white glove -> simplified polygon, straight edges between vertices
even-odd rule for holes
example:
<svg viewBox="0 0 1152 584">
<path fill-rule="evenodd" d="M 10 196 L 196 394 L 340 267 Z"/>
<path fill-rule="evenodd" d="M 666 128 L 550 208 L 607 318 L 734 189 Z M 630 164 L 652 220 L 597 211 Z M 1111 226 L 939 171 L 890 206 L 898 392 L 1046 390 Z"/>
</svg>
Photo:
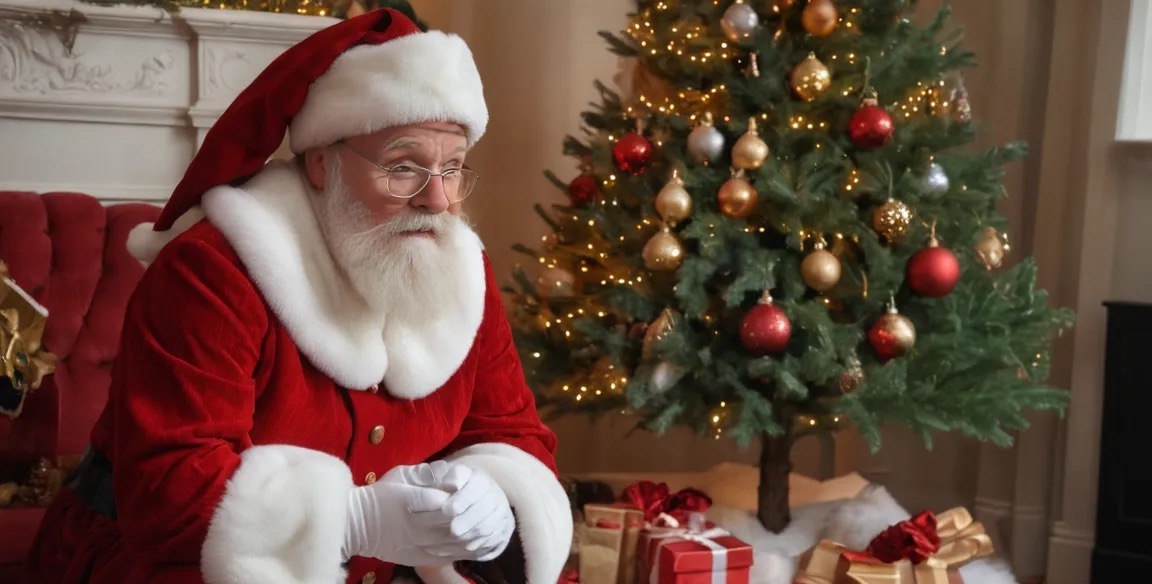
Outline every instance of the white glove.
<svg viewBox="0 0 1152 584">
<path fill-rule="evenodd" d="M 504 492 L 485 474 L 463 465 L 437 461 L 430 464 L 396 467 L 372 485 L 352 489 L 349 494 L 349 518 L 343 551 L 345 558 L 355 555 L 375 558 L 392 563 L 410 566 L 443 565 L 460 560 L 488 561 L 497 557 L 505 550 L 515 529 L 514 517 Z"/>
<path fill-rule="evenodd" d="M 457 559 L 488 561 L 499 557 L 507 547 L 516 528 L 515 519 L 504 491 L 484 472 L 459 463 L 452 463 L 445 474 L 440 474 L 440 467 L 433 463 L 432 469 L 437 479 L 437 487 L 452 494 L 443 505 L 443 517 L 448 518 L 446 540 L 439 544 L 424 549 L 431 553 Z"/>
<path fill-rule="evenodd" d="M 451 563 L 452 558 L 428 553 L 423 549 L 443 541 L 444 525 L 450 521 L 451 517 L 445 518 L 443 510 L 451 494 L 435 487 L 435 475 L 430 464 L 396 467 L 372 485 L 353 488 L 349 493 L 348 523 L 343 550 L 345 559 L 354 556 L 373 557 L 387 562 L 411 566 L 440 565 Z M 447 464 L 442 462 L 438 471 L 442 475 L 447 473 Z"/>
</svg>

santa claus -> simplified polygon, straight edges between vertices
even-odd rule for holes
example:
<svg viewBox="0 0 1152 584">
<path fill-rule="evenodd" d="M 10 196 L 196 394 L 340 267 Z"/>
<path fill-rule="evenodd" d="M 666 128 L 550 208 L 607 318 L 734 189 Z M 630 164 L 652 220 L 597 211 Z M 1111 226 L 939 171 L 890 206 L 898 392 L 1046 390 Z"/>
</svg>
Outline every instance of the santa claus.
<svg viewBox="0 0 1152 584">
<path fill-rule="evenodd" d="M 425 582 L 508 581 L 556 583 L 571 546 L 572 525 L 568 502 L 554 472 L 555 437 L 540 421 L 524 377 L 492 271 L 480 241 L 459 213 L 478 178 L 464 163 L 489 121 L 480 79 L 468 47 L 458 36 L 420 30 L 397 11 L 379 10 L 331 26 L 283 53 L 242 92 L 210 132 L 155 225 L 132 233 L 132 253 L 150 263 L 128 307 L 107 405 L 92 434 L 90 452 L 46 515 L 26 569 L 28 582 L 209 584 L 387 582 L 401 566 L 411 566 Z M 287 132 L 295 159 L 268 162 Z"/>
</svg>

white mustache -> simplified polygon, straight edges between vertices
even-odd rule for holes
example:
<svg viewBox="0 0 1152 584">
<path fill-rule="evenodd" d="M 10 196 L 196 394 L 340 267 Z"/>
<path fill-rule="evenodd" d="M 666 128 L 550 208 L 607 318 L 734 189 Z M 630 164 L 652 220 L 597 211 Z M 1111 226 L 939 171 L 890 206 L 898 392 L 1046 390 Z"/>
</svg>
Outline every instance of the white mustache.
<svg viewBox="0 0 1152 584">
<path fill-rule="evenodd" d="M 452 214 L 442 213 L 433 215 L 411 212 L 390 219 L 384 223 L 375 226 L 357 235 L 377 234 L 382 235 L 396 235 L 401 233 L 417 231 L 429 231 L 436 235 L 440 235 L 448 231 L 456 219 Z"/>
</svg>

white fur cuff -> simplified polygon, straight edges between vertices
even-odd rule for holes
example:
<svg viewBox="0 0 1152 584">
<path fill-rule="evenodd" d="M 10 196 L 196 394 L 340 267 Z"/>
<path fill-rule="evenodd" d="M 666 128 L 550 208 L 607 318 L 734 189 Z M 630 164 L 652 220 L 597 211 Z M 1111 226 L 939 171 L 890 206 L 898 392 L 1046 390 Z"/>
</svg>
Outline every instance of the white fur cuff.
<svg viewBox="0 0 1152 584">
<path fill-rule="evenodd" d="M 348 492 L 354 487 L 350 470 L 340 459 L 318 451 L 287 445 L 254 446 L 241 454 L 241 464 L 229 482 L 225 493 L 213 516 L 202 551 L 201 567 L 206 584 L 336 584 L 345 580 L 342 552 L 348 513 Z"/>
<path fill-rule="evenodd" d="M 517 517 L 518 529 L 525 561 L 527 582 L 531 584 L 554 584 L 559 578 L 571 550 L 573 529 L 570 505 L 567 495 L 554 473 L 535 457 L 520 449 L 505 443 L 485 443 L 468 447 L 450 456 L 447 460 L 464 464 L 487 473 L 504 491 Z M 417 569 L 418 575 L 429 584 L 457 584 L 464 580 L 449 567 L 441 568 Z"/>
</svg>

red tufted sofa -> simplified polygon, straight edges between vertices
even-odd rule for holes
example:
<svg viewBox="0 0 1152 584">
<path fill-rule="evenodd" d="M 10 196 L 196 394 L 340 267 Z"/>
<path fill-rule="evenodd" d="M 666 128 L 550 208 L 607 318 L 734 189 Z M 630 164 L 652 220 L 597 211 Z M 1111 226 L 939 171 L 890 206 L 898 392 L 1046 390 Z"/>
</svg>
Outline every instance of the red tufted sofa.
<svg viewBox="0 0 1152 584">
<path fill-rule="evenodd" d="M 44 194 L 0 191 L 0 256 L 8 265 L 12 279 L 50 310 L 43 345 L 60 358 L 57 369 L 26 402 L 22 415 L 14 420 L 0 415 L 0 483 L 23 480 L 29 468 L 39 459 L 79 458 L 88 443 L 90 430 L 107 399 L 111 361 L 116 357 L 126 305 L 143 272 L 143 266 L 129 255 L 125 245 L 129 231 L 139 223 L 156 221 L 160 208 L 145 203 L 105 204 L 85 194 L 56 192 Z M 0 509 L 0 582 L 14 581 L 15 572 L 27 552 L 42 515 L 42 509 Z"/>
</svg>

